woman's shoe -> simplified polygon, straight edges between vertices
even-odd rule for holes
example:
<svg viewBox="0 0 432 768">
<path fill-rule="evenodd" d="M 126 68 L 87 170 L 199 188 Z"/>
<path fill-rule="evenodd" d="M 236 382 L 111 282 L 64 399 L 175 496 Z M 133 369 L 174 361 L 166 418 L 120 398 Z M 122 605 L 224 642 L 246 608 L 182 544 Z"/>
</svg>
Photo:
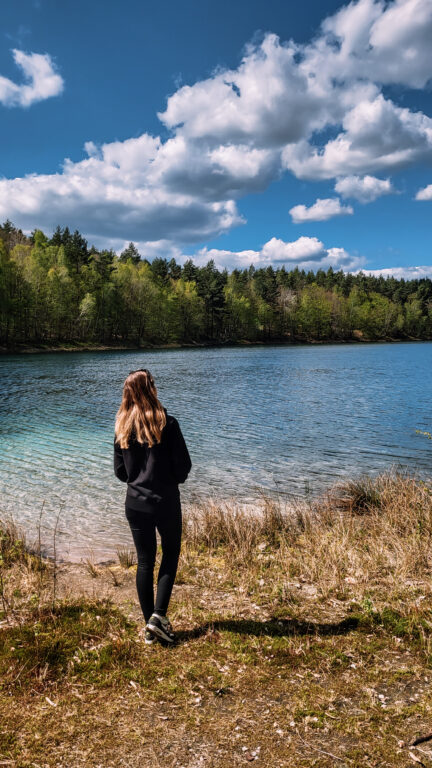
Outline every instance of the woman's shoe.
<svg viewBox="0 0 432 768">
<path fill-rule="evenodd" d="M 170 621 L 164 616 L 154 613 L 150 618 L 147 624 L 147 630 L 151 632 L 154 635 L 170 643 L 174 643 L 175 636 Z"/>
<path fill-rule="evenodd" d="M 145 644 L 151 645 L 155 643 L 157 641 L 157 637 L 146 627 L 144 633 L 144 640 Z"/>
</svg>

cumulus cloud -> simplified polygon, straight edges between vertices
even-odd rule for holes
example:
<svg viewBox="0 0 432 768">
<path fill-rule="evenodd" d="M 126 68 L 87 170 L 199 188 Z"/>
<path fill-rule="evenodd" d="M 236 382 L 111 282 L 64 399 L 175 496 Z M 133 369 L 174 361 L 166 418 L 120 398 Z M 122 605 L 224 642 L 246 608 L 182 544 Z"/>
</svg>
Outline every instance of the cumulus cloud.
<svg viewBox="0 0 432 768">
<path fill-rule="evenodd" d="M 432 66 L 432 55 L 430 41 L 432 34 L 432 5 L 429 0 L 395 0 L 391 3 L 380 0 L 361 0 L 352 2 L 324 20 L 321 26 L 321 33 L 312 44 L 305 47 L 305 66 L 316 72 L 323 82 L 335 77 L 340 81 L 352 78 L 366 79 L 379 84 L 399 84 L 415 88 L 423 88 L 431 78 Z"/>
<path fill-rule="evenodd" d="M 256 147 L 285 148 L 283 166 L 302 178 L 320 179 L 346 175 L 346 171 L 365 173 L 382 168 L 397 169 L 403 165 L 426 159 L 431 150 L 430 121 L 421 112 L 415 113 L 400 108 L 380 93 L 381 86 L 394 83 L 412 87 L 425 87 L 432 73 L 432 55 L 429 41 L 432 34 L 432 5 L 429 0 L 397 0 L 391 3 L 361 0 L 351 3 L 324 21 L 319 36 L 310 44 L 282 43 L 275 34 L 267 34 L 259 47 L 248 46 L 240 66 L 234 70 L 226 70 L 194 85 L 181 88 L 168 99 L 167 109 L 158 115 L 166 126 L 189 139 L 198 139 L 213 143 L 248 143 Z M 337 138 L 321 147 L 312 140 L 321 129 L 340 125 L 343 129 Z"/>
<path fill-rule="evenodd" d="M 366 173 L 376 170 L 395 170 L 413 163 L 430 161 L 432 157 L 432 119 L 420 112 L 412 113 L 409 109 L 399 107 L 380 94 L 372 101 L 363 101 L 347 112 L 342 121 L 343 131 L 321 148 L 314 146 L 306 140 L 285 147 L 282 154 L 282 164 L 299 178 L 312 180 L 319 179 L 329 179 L 349 173 Z"/>
<path fill-rule="evenodd" d="M 0 76 L 0 101 L 4 106 L 13 107 L 28 107 L 32 104 L 60 94 L 63 90 L 64 82 L 62 78 L 56 71 L 53 61 L 48 54 L 27 53 L 14 48 L 12 52 L 16 64 L 22 71 L 26 82 L 18 84 L 7 78 Z"/>
<path fill-rule="evenodd" d="M 391 179 L 380 179 L 374 176 L 366 175 L 362 177 L 353 175 L 339 178 L 335 185 L 335 191 L 345 198 L 353 198 L 362 203 L 369 203 L 381 196 L 393 193 L 395 191 L 390 180 Z"/>
<path fill-rule="evenodd" d="M 213 249 L 203 248 L 191 255 L 180 258 L 180 263 L 184 263 L 187 258 L 192 258 L 196 265 L 205 265 L 210 259 L 214 260 L 216 266 L 221 269 L 248 268 L 251 264 L 258 268 L 273 265 L 280 267 L 285 264 L 288 269 L 298 268 L 308 270 L 326 269 L 331 266 L 335 269 L 341 269 L 348 271 L 359 267 L 365 262 L 362 257 L 352 256 L 342 248 L 326 248 L 323 243 L 316 238 L 303 236 L 289 243 L 274 237 L 264 244 L 260 250 L 252 250 L 234 251 L 212 248 Z"/>
<path fill-rule="evenodd" d="M 320 128 L 327 122 L 330 107 L 326 93 L 317 91 L 299 67 L 295 57 L 301 49 L 291 41 L 283 44 L 276 34 L 267 34 L 260 46 L 249 45 L 239 67 L 235 70 L 226 70 L 191 86 L 184 86 L 169 98 L 165 112 L 158 113 L 159 118 L 169 128 L 190 139 L 204 139 L 214 145 L 228 143 L 249 143 L 259 147 L 280 147 L 286 143 L 298 141 L 308 131 Z"/>
<path fill-rule="evenodd" d="M 59 223 L 78 227 L 90 237 L 105 237 L 107 241 L 129 239 L 145 242 L 202 242 L 245 222 L 236 209 L 236 201 L 246 194 L 262 191 L 285 171 L 305 180 L 335 179 L 338 194 L 367 202 L 391 191 L 391 181 L 379 179 L 373 175 L 432 160 L 432 120 L 425 114 L 402 107 L 383 94 L 383 87 L 394 84 L 411 88 L 425 88 L 432 72 L 432 0 L 360 0 L 350 3 L 325 20 L 311 43 L 282 42 L 276 34 L 266 33 L 260 43 L 247 44 L 238 67 L 216 71 L 208 78 L 177 89 L 158 116 L 171 135 L 165 140 L 144 133 L 141 137 L 97 146 L 90 138 L 84 146 L 88 157 L 78 162 L 64 161 L 61 173 L 0 180 L 0 216 L 12 218 L 21 228 L 52 227 Z M 22 87 L 4 78 L 0 79 L 0 94 L 4 103 L 25 105 L 55 93 L 63 85 L 48 56 L 17 52 L 16 61 L 31 81 Z M 319 220 L 352 212 L 349 206 L 332 199 L 318 201 L 310 209 L 297 208 L 297 220 Z"/>
<path fill-rule="evenodd" d="M 144 134 L 140 138 L 105 144 L 98 148 L 87 143 L 88 158 L 76 163 L 66 160 L 61 173 L 45 175 L 34 174 L 21 178 L 0 180 L 0 219 L 8 216 L 26 230 L 36 225 L 51 230 L 56 223 L 65 221 L 72 228 L 79 228 L 93 239 L 102 233 L 106 239 L 121 238 L 145 240 L 176 239 L 182 242 L 195 242 L 216 236 L 243 222 L 232 200 L 208 201 L 183 193 L 172 191 L 161 185 L 152 183 L 151 167 L 161 144 L 160 139 Z"/>
<path fill-rule="evenodd" d="M 309 221 L 325 221 L 337 216 L 353 214 L 353 208 L 350 206 L 343 206 L 338 198 L 330 198 L 322 199 L 318 198 L 312 206 L 308 207 L 301 204 L 297 205 L 290 209 L 290 214 L 294 223 L 301 223 Z"/>
<path fill-rule="evenodd" d="M 247 193 L 263 190 L 277 175 L 280 163 L 280 153 L 270 149 L 259 149 L 243 145 L 223 145 L 211 148 L 201 142 L 189 141 L 180 135 L 166 141 L 160 148 L 149 171 L 148 179 L 151 184 L 168 189 L 172 192 L 191 195 L 208 200 L 218 200 L 238 197 Z"/>
<path fill-rule="evenodd" d="M 373 24 L 371 28 L 369 40 L 371 47 L 371 54 L 368 72 L 370 77 L 380 77 L 382 82 L 391 83 L 401 83 L 414 88 L 420 88 L 426 86 L 432 75 L 432 52 L 430 43 L 432 35 L 432 3 L 422 0 L 397 0 L 385 7 L 381 4 L 383 11 Z M 378 65 L 378 72 L 373 69 Z"/>
<path fill-rule="evenodd" d="M 420 189 L 417 193 L 415 197 L 416 200 L 423 201 L 428 201 L 432 200 L 432 184 L 428 184 L 425 188 Z"/>
<path fill-rule="evenodd" d="M 285 262 L 314 261 L 322 259 L 324 251 L 323 243 L 315 237 L 309 237 L 301 236 L 296 241 L 290 242 L 285 242 L 280 239 L 274 237 L 265 244 L 261 251 L 261 258 L 269 262 Z"/>
<path fill-rule="evenodd" d="M 400 267 L 377 269 L 370 270 L 366 269 L 357 270 L 354 274 L 356 274 L 360 271 L 367 275 L 389 277 L 394 277 L 397 279 L 403 279 L 407 280 L 427 278 L 432 279 L 432 266 L 409 266 L 407 267 Z"/>
<path fill-rule="evenodd" d="M 211 258 L 219 269 L 248 268 L 251 264 L 258 268 L 273 265 L 279 267 L 284 264 L 289 270 L 297 267 L 315 271 L 320 268 L 326 269 L 330 266 L 346 271 L 360 267 L 365 261 L 363 257 L 353 256 L 343 249 L 334 247 L 326 248 L 318 238 L 302 236 L 293 241 L 286 241 L 273 237 L 258 250 L 246 249 L 239 251 L 204 247 L 194 251 L 186 251 L 171 241 L 163 239 L 156 241 L 133 241 L 141 255 L 151 261 L 156 257 L 162 257 L 168 260 L 174 258 L 178 264 L 183 264 L 190 258 L 196 265 L 205 266 Z M 101 248 L 111 248 L 120 254 L 129 244 L 129 240 L 96 238 L 95 245 Z"/>
</svg>

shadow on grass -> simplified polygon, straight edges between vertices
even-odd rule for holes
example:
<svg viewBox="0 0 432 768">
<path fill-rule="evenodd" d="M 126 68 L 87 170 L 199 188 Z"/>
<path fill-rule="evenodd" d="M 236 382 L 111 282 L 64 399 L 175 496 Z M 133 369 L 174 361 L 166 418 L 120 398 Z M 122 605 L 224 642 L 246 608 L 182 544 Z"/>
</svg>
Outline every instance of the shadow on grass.
<svg viewBox="0 0 432 768">
<path fill-rule="evenodd" d="M 281 637 L 290 636 L 318 635 L 322 636 L 346 634 L 357 629 L 361 622 L 358 617 L 352 616 L 335 623 L 322 623 L 303 621 L 292 619 L 261 621 L 242 619 L 217 620 L 213 622 L 208 622 L 192 630 L 180 631 L 176 632 L 176 645 L 214 633 L 227 632 L 243 635 Z"/>
</svg>

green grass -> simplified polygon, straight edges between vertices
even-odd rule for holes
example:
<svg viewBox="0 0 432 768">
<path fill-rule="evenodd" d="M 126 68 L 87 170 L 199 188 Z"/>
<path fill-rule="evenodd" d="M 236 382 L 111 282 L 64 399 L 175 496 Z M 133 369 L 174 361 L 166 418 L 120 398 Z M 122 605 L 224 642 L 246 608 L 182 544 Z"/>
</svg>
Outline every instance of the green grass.
<svg viewBox="0 0 432 768">
<path fill-rule="evenodd" d="M 28 616 L 25 623 L 5 629 L 0 636 L 0 688 L 7 689 L 10 682 L 18 678 L 20 687 L 26 682 L 31 684 L 40 677 L 42 670 L 44 681 L 64 679 L 66 675 L 73 679 L 79 679 L 106 682 L 106 676 L 132 663 L 134 658 L 134 625 L 129 621 L 111 604 L 81 600 L 71 603 L 60 602 L 52 607 L 40 608 Z"/>
</svg>

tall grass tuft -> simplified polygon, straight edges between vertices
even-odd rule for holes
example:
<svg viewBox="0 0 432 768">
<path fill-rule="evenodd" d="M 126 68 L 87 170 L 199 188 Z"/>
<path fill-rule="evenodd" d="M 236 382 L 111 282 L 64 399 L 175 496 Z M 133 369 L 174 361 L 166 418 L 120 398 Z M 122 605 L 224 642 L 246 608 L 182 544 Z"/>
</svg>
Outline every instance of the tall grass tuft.
<svg viewBox="0 0 432 768">
<path fill-rule="evenodd" d="M 345 508 L 352 514 L 362 515 L 380 508 L 381 504 L 381 483 L 379 479 L 377 481 L 367 476 L 362 475 L 358 478 L 351 479 L 334 486 L 329 493 L 329 500 L 336 508 L 341 509 Z"/>
<path fill-rule="evenodd" d="M 118 560 L 120 564 L 123 568 L 128 569 L 132 567 L 132 566 L 136 564 L 136 558 L 135 553 L 132 549 L 128 548 L 117 548 L 117 554 Z"/>
</svg>

